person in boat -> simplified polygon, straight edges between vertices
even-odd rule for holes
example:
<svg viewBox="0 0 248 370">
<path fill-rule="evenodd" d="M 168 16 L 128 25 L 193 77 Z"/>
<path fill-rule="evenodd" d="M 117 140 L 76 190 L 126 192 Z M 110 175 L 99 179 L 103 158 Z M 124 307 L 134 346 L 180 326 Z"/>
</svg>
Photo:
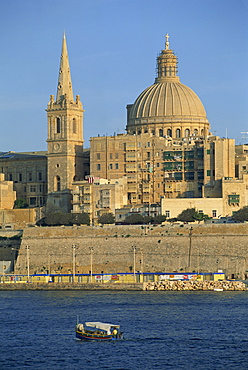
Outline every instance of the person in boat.
<svg viewBox="0 0 248 370">
<path fill-rule="evenodd" d="M 76 328 L 77 328 L 78 331 L 83 332 L 84 332 L 84 325 L 80 323 L 81 324 L 78 324 Z"/>
<path fill-rule="evenodd" d="M 118 332 L 116 328 L 115 327 L 112 333 L 112 336 L 116 338 L 117 338 L 118 334 Z"/>
</svg>

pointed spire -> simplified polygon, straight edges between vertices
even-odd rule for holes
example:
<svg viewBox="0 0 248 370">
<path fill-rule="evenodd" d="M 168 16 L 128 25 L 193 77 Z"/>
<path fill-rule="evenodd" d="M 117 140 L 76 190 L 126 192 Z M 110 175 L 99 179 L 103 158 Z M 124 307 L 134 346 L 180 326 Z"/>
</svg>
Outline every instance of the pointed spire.
<svg viewBox="0 0 248 370">
<path fill-rule="evenodd" d="M 74 100 L 73 96 L 72 83 L 71 79 L 69 62 L 67 49 L 66 38 L 65 34 L 64 32 L 62 44 L 62 48 L 60 64 L 58 83 L 56 101 L 57 102 L 61 101 L 66 99 L 69 102 Z"/>
<path fill-rule="evenodd" d="M 155 83 L 158 83 L 167 81 L 171 80 L 177 82 L 179 82 L 179 78 L 177 75 L 177 58 L 173 51 L 173 50 L 170 49 L 169 37 L 168 32 L 165 37 L 166 39 L 165 45 L 165 49 L 161 51 L 161 52 L 157 58 L 157 78 L 155 79 Z"/>
</svg>

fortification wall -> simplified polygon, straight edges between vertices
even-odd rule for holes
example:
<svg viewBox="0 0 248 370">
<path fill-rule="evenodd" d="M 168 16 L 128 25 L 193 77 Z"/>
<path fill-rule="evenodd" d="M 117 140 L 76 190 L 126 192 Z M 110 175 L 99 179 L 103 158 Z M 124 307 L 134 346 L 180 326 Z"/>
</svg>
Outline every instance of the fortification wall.
<svg viewBox="0 0 248 370">
<path fill-rule="evenodd" d="M 133 272 L 135 260 L 135 271 L 154 272 L 192 271 L 207 272 L 212 272 L 223 269 L 229 277 L 243 278 L 248 268 L 247 263 L 248 253 L 247 249 L 248 233 L 248 224 L 200 225 L 173 226 L 168 224 L 163 226 L 151 226 L 147 227 L 141 226 L 115 226 L 93 227 L 86 226 L 76 227 L 66 227 L 26 228 L 23 233 L 23 238 L 14 273 L 27 273 L 27 257 L 29 253 L 29 261 L 30 273 L 40 273 L 49 271 L 53 273 L 72 273 L 74 259 L 77 273 L 89 273 L 92 265 L 92 273 L 103 273 Z M 25 246 L 29 246 L 28 253 Z"/>
</svg>

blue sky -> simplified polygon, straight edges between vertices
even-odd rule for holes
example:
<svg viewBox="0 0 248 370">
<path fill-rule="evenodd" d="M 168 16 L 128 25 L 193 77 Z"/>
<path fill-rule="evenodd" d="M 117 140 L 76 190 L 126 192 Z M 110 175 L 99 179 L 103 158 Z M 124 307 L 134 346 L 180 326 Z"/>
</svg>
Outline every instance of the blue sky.
<svg viewBox="0 0 248 370">
<path fill-rule="evenodd" d="M 47 123 L 45 110 L 51 94 L 56 95 L 56 90 L 63 33 L 66 32 L 74 94 L 80 95 L 85 109 L 84 129 L 85 147 L 89 146 L 88 139 L 92 136 L 125 132 L 126 120 L 126 105 L 132 103 L 144 89 L 154 83 L 156 63 L 156 56 L 164 47 L 166 33 L 170 34 L 170 46 L 179 57 L 178 72 L 181 82 L 193 89 L 203 102 L 213 132 L 222 137 L 227 136 L 244 143 L 241 132 L 248 131 L 248 0 L 52 0 L 0 0 L 0 151 L 27 151 L 46 150 Z"/>
</svg>

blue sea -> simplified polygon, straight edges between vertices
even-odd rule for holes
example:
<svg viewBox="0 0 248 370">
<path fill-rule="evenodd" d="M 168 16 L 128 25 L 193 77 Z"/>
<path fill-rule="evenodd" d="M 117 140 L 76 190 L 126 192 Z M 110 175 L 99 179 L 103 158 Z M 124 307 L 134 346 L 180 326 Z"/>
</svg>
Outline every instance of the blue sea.
<svg viewBox="0 0 248 370">
<path fill-rule="evenodd" d="M 127 292 L 99 291 L 0 291 L 0 369 L 82 369 L 141 370 L 158 369 L 203 369 L 248 370 L 248 292 Z M 100 321 L 120 324 L 124 333 L 124 340 L 109 342 L 87 342 L 76 340 L 74 331 L 77 314 L 82 321 Z"/>
</svg>

